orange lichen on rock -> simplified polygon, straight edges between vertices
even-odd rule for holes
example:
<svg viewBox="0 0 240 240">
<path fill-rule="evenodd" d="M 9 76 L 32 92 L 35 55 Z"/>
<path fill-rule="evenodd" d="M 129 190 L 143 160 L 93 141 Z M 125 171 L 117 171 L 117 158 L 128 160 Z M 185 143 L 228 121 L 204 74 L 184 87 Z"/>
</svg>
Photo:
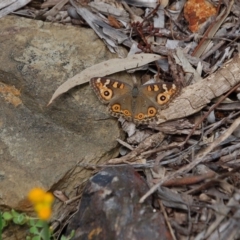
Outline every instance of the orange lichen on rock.
<svg viewBox="0 0 240 240">
<path fill-rule="evenodd" d="M 205 0 L 188 0 L 185 5 L 184 8 L 184 15 L 185 19 L 189 22 L 189 29 L 193 32 L 197 32 L 201 24 L 205 22 L 209 17 L 216 15 L 217 11 L 216 7 L 213 6 L 209 1 Z"/>
<path fill-rule="evenodd" d="M 21 94 L 20 91 L 13 86 L 5 85 L 7 84 L 0 83 L 0 93 L 4 98 L 6 101 L 12 104 L 16 107 L 22 103 L 21 99 L 19 98 Z"/>
</svg>

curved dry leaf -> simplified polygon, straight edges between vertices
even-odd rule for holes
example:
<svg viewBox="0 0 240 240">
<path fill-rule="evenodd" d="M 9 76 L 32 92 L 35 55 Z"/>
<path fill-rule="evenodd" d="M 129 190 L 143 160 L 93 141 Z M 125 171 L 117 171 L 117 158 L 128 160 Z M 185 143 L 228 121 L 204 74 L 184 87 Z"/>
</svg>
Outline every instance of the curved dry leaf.
<svg viewBox="0 0 240 240">
<path fill-rule="evenodd" d="M 132 55 L 127 57 L 128 58 L 121 59 L 117 58 L 108 60 L 92 66 L 84 70 L 80 73 L 69 79 L 61 85 L 58 88 L 54 93 L 51 99 L 48 104 L 49 105 L 60 95 L 66 92 L 75 86 L 83 84 L 89 81 L 91 78 L 96 77 L 101 77 L 112 74 L 118 72 L 131 69 L 138 67 L 140 67 L 150 62 L 152 62 L 158 60 L 163 57 L 159 56 L 161 55 L 151 54 L 140 54 L 136 55 Z"/>
</svg>

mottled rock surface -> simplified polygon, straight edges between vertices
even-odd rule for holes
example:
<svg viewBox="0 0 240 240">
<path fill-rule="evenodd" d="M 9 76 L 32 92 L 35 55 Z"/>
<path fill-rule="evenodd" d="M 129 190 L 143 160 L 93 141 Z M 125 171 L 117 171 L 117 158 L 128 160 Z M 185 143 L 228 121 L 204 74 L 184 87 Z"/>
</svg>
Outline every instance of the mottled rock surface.
<svg viewBox="0 0 240 240">
<path fill-rule="evenodd" d="M 0 42 L 1 53 L 0 58 L 0 156 L 0 207 L 9 207 L 26 211 L 28 205 L 24 199 L 30 189 L 37 186 L 47 189 L 53 189 L 64 190 L 69 197 L 74 190 L 75 186 L 89 178 L 92 172 L 76 166 L 77 163 L 86 163 L 91 164 L 102 163 L 118 154 L 116 138 L 121 136 L 116 119 L 111 118 L 108 114 L 105 106 L 101 105 L 88 85 L 80 86 L 57 99 L 50 107 L 46 106 L 52 95 L 59 85 L 82 70 L 95 64 L 113 57 L 91 29 L 47 23 L 13 16 L 8 16 L 0 20 L 1 27 Z"/>
</svg>

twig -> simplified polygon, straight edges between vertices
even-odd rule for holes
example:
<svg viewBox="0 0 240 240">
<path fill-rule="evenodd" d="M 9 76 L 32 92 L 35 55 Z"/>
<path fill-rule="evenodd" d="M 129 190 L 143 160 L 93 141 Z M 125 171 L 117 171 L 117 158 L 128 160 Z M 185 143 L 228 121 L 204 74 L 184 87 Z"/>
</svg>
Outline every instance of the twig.
<svg viewBox="0 0 240 240">
<path fill-rule="evenodd" d="M 148 137 L 142 142 L 134 149 L 131 152 L 124 156 L 120 158 L 117 158 L 111 159 L 107 162 L 110 164 L 117 164 L 125 162 L 129 162 L 136 161 L 136 157 L 140 155 L 143 152 L 155 146 L 164 140 L 164 136 L 161 132 L 154 134 L 149 137 Z"/>
<path fill-rule="evenodd" d="M 188 185 L 192 185 L 203 181 L 207 179 L 212 178 L 216 175 L 215 172 L 211 171 L 207 172 L 209 173 L 194 176 L 190 176 L 179 178 L 177 178 L 171 179 L 163 183 L 162 186 L 168 187 L 179 186 Z"/>
<path fill-rule="evenodd" d="M 165 210 L 165 208 L 162 203 L 163 202 L 158 199 L 158 202 L 163 213 L 165 220 L 165 221 L 167 224 L 171 234 L 173 240 L 177 240 L 175 236 L 174 232 L 171 225 L 167 214 Z"/>
<path fill-rule="evenodd" d="M 194 127 L 185 140 L 182 144 L 183 147 L 187 142 L 193 133 L 196 129 L 211 112 L 214 109 L 226 98 L 233 92 L 238 88 L 240 87 L 240 83 L 239 82 L 236 86 L 231 89 L 230 90 L 230 91 L 219 99 L 216 104 L 212 105 L 212 106 L 204 116 L 196 123 Z"/>
<path fill-rule="evenodd" d="M 199 186 L 186 192 L 186 194 L 190 195 L 194 195 L 195 194 L 198 192 L 202 191 L 209 188 L 209 187 L 217 184 L 221 184 L 220 180 L 223 179 L 227 178 L 231 176 L 235 173 L 239 171 L 240 169 L 240 167 L 235 168 L 233 171 L 220 175 L 216 174 L 215 175 L 215 179 L 211 179 L 211 180 L 206 182 Z"/>
<path fill-rule="evenodd" d="M 66 201 L 65 202 L 66 205 L 68 205 L 73 202 L 81 198 L 82 196 L 82 194 L 79 194 L 79 195 L 70 199 Z"/>
<path fill-rule="evenodd" d="M 211 50 L 210 50 L 201 57 L 201 60 L 204 60 L 205 59 L 218 50 L 226 41 L 227 40 L 221 40 L 221 41 L 213 46 Z M 238 19 L 238 22 L 236 24 L 228 34 L 228 37 L 230 33 L 230 35 L 234 34 L 239 26 L 240 19 Z M 235 41 L 236 40 L 231 40 L 231 43 Z"/>
<path fill-rule="evenodd" d="M 133 150 L 134 148 L 129 144 L 122 140 L 118 138 L 116 140 L 123 146 L 127 148 L 128 149 Z"/>
<path fill-rule="evenodd" d="M 142 196 L 139 202 L 141 203 L 144 202 L 145 199 L 157 190 L 159 186 L 163 184 L 165 182 L 180 175 L 188 172 L 201 162 L 202 162 L 204 157 L 209 153 L 217 146 L 223 141 L 230 136 L 235 129 L 240 125 L 240 118 L 237 118 L 224 134 L 222 134 L 219 138 L 215 139 L 216 140 L 202 152 L 199 153 L 196 157 L 194 161 L 189 163 L 189 164 L 181 168 L 175 172 L 169 175 L 164 178 L 158 183 L 152 187 L 150 189 L 147 193 Z"/>
<path fill-rule="evenodd" d="M 235 115 L 232 111 L 230 114 L 230 115 L 211 125 L 205 128 L 205 129 L 208 128 L 209 128 L 205 133 L 204 131 L 204 136 L 206 136 L 210 134 L 216 129 L 227 122 L 228 121 L 234 117 L 238 115 L 239 115 L 240 112 L 239 112 L 236 114 Z"/>
<path fill-rule="evenodd" d="M 231 198 L 227 204 L 227 207 L 219 209 L 219 212 L 222 214 L 219 214 L 215 221 L 208 227 L 207 231 L 205 230 L 197 235 L 195 238 L 195 240 L 205 239 L 209 239 L 208 238 L 212 232 L 216 229 L 223 220 L 227 214 L 231 211 L 232 207 L 233 206 L 237 206 L 239 205 L 240 195 L 239 193 L 235 193 L 232 198 Z"/>
</svg>

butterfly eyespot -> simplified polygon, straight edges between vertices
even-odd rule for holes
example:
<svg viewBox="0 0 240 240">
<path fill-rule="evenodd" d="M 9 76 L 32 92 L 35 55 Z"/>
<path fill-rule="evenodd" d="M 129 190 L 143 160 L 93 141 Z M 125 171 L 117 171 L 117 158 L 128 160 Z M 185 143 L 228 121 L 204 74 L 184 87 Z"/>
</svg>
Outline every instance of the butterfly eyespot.
<svg viewBox="0 0 240 240">
<path fill-rule="evenodd" d="M 165 101 L 166 99 L 166 97 L 165 96 L 161 96 L 160 99 L 161 101 Z"/>
<path fill-rule="evenodd" d="M 138 116 L 137 114 L 135 118 L 139 120 L 143 119 L 144 118 L 144 114 L 143 113 L 139 113 Z"/>
<path fill-rule="evenodd" d="M 111 107 L 112 111 L 116 112 L 120 112 L 121 110 L 121 105 L 119 104 L 115 104 Z"/>
<path fill-rule="evenodd" d="M 157 103 L 161 105 L 167 103 L 169 99 L 169 97 L 167 98 L 166 94 L 159 94 L 157 97 Z"/>
<path fill-rule="evenodd" d="M 112 90 L 110 89 L 104 88 L 106 89 L 103 88 L 101 92 L 101 96 L 106 100 L 110 100 L 112 98 L 113 94 Z"/>
<path fill-rule="evenodd" d="M 107 96 L 111 95 L 110 94 L 109 91 L 104 91 L 104 95 Z"/>
<path fill-rule="evenodd" d="M 123 113 L 125 116 L 131 116 L 130 112 L 128 110 L 124 110 Z"/>
<path fill-rule="evenodd" d="M 152 107 L 149 107 L 148 110 L 148 116 L 151 117 L 155 116 L 157 112 L 156 108 Z"/>
</svg>

